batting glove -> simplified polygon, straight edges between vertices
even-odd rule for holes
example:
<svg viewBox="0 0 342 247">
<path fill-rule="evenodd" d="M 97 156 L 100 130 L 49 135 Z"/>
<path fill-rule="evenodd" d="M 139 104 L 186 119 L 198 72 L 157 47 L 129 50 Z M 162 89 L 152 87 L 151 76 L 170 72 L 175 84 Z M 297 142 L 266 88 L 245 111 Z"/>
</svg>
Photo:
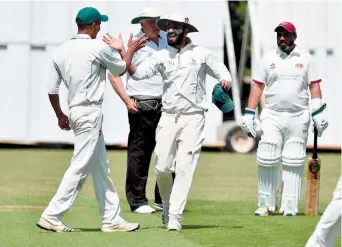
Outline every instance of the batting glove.
<svg viewBox="0 0 342 247">
<path fill-rule="evenodd" d="M 261 128 L 260 127 L 261 125 L 259 119 L 256 119 L 255 116 L 255 110 L 249 108 L 245 108 L 245 114 L 246 115 L 242 116 L 241 123 L 241 127 L 242 131 L 248 135 L 248 136 L 253 138 L 256 137 L 257 131 L 260 131 Z"/>
<path fill-rule="evenodd" d="M 324 111 L 326 104 L 321 104 L 321 99 L 319 98 L 314 98 L 316 99 L 312 99 L 312 111 L 311 115 L 314 123 L 315 128 L 317 129 L 317 133 L 320 138 L 321 136 L 324 131 L 328 126 L 328 122 L 325 120 Z"/>
</svg>

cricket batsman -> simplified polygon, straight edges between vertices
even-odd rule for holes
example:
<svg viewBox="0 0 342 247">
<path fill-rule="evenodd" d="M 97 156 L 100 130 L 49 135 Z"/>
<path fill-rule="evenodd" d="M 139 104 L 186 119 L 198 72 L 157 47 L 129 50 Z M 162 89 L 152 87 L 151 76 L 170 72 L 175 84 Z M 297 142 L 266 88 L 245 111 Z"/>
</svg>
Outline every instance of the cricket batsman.
<svg viewBox="0 0 342 247">
<path fill-rule="evenodd" d="M 163 224 L 169 230 L 180 230 L 183 213 L 187 200 L 196 166 L 198 162 L 204 136 L 205 113 L 208 109 L 207 102 L 205 80 L 207 74 L 211 75 L 219 81 L 226 91 L 230 88 L 231 76 L 224 64 L 220 62 L 206 49 L 193 43 L 186 35 L 192 32 L 198 32 L 197 28 L 190 23 L 188 17 L 175 14 L 157 21 L 157 27 L 161 30 L 167 32 L 168 48 L 156 52 L 148 59 L 137 66 L 133 64 L 127 69 L 134 80 L 142 80 L 154 76 L 158 71 L 161 75 L 164 83 L 162 99 L 162 115 L 156 130 L 155 169 L 157 180 L 163 204 Z M 125 58 L 131 58 L 131 54 L 125 54 L 123 47 L 120 54 Z M 112 40 L 109 36 L 106 41 L 111 45 Z M 172 176 L 174 171 L 176 175 L 174 182 Z"/>
<path fill-rule="evenodd" d="M 261 129 L 261 137 L 256 154 L 258 167 L 258 207 L 255 212 L 255 216 L 266 216 L 275 211 L 277 206 L 276 195 L 280 179 L 280 164 L 283 163 L 281 206 L 280 211 L 285 216 L 295 216 L 298 212 L 298 208 L 303 177 L 304 164 L 306 159 L 306 146 L 310 121 L 312 119 L 320 137 L 328 125 L 324 115 L 320 85 L 321 79 L 316 73 L 310 54 L 300 49 L 295 43 L 297 36 L 296 27 L 291 22 L 282 22 L 275 29 L 278 48 L 271 51 L 262 58 L 259 69 L 253 80 L 254 84 L 251 90 L 247 107 L 241 122 L 241 129 L 251 137 L 256 137 L 256 128 L 260 123 L 255 117 L 256 110 L 263 92 L 265 96 L 265 106 L 260 115 Z M 309 109 L 310 96 L 311 94 L 311 113 Z"/>
</svg>

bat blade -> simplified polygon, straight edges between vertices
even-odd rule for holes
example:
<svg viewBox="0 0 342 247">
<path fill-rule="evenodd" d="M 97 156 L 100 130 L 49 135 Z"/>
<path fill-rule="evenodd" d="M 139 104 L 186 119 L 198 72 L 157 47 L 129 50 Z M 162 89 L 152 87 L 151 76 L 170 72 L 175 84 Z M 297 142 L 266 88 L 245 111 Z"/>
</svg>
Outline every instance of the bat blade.
<svg viewBox="0 0 342 247">
<path fill-rule="evenodd" d="M 309 158 L 307 164 L 308 168 L 307 179 L 307 185 L 306 206 L 306 215 L 311 216 L 317 216 L 319 212 L 319 200 L 320 178 L 320 173 L 321 161 L 318 157 L 316 158 Z"/>
</svg>

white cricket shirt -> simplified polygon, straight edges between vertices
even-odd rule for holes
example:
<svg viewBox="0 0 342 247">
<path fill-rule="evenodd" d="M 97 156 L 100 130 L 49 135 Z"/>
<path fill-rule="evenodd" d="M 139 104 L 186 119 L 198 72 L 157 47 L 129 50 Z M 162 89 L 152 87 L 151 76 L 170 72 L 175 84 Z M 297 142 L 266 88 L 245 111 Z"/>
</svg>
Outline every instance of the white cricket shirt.
<svg viewBox="0 0 342 247">
<path fill-rule="evenodd" d="M 278 48 L 271 51 L 264 56 L 260 63 L 260 67 L 256 75 L 253 79 L 253 82 L 265 85 L 264 93 L 265 95 L 265 108 L 267 108 L 278 111 L 283 111 L 294 112 L 303 110 L 309 108 L 309 85 L 315 83 L 321 83 L 321 78 L 316 73 L 310 54 L 301 50 L 296 46 L 294 50 L 288 55 Z"/>
<path fill-rule="evenodd" d="M 208 73 L 219 81 L 224 80 L 231 81 L 231 76 L 226 66 L 212 55 L 208 49 L 190 43 L 180 51 L 170 46 L 166 49 L 154 53 L 150 58 L 139 65 L 136 71 L 131 77 L 137 80 L 147 79 L 159 72 L 161 74 L 164 83 L 162 101 L 162 111 L 169 113 L 187 113 L 207 111 L 208 107 L 206 92 L 205 80 Z"/>
<path fill-rule="evenodd" d="M 126 89 L 128 96 L 146 96 L 154 98 L 162 98 L 163 88 L 163 80 L 160 73 L 157 73 L 153 76 L 147 79 L 141 80 L 140 81 L 134 80 L 127 72 Z M 137 66 L 147 59 L 156 51 L 166 49 L 168 45 L 166 33 L 161 31 L 159 37 L 159 41 L 158 45 L 152 41 L 148 41 L 145 46 L 135 53 L 133 58 L 132 63 L 136 64 Z M 134 37 L 137 38 L 139 37 L 144 33 L 141 31 Z"/>
<path fill-rule="evenodd" d="M 126 62 L 113 55 L 117 51 L 109 47 L 104 43 L 98 40 L 91 39 L 90 35 L 84 34 L 79 34 L 58 47 L 52 60 L 49 78 L 48 79 L 48 94 L 58 94 L 61 81 L 63 81 L 68 90 L 68 102 L 69 108 L 79 105 L 91 103 L 100 104 L 103 102 L 103 97 L 105 88 L 106 76 L 106 69 L 107 69 L 117 76 L 125 72 L 126 66 Z"/>
</svg>

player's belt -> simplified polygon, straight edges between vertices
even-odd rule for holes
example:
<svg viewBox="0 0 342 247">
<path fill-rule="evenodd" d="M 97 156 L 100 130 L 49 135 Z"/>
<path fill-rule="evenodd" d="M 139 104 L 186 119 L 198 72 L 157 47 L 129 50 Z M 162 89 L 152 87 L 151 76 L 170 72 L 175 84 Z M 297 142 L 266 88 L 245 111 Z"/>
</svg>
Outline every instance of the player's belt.
<svg viewBox="0 0 342 247">
<path fill-rule="evenodd" d="M 148 111 L 155 111 L 160 110 L 162 104 L 161 103 L 161 99 L 159 98 L 155 98 L 143 96 L 137 97 L 139 96 L 132 96 L 131 99 L 133 99 L 135 103 L 136 103 L 139 110 Z"/>
</svg>

